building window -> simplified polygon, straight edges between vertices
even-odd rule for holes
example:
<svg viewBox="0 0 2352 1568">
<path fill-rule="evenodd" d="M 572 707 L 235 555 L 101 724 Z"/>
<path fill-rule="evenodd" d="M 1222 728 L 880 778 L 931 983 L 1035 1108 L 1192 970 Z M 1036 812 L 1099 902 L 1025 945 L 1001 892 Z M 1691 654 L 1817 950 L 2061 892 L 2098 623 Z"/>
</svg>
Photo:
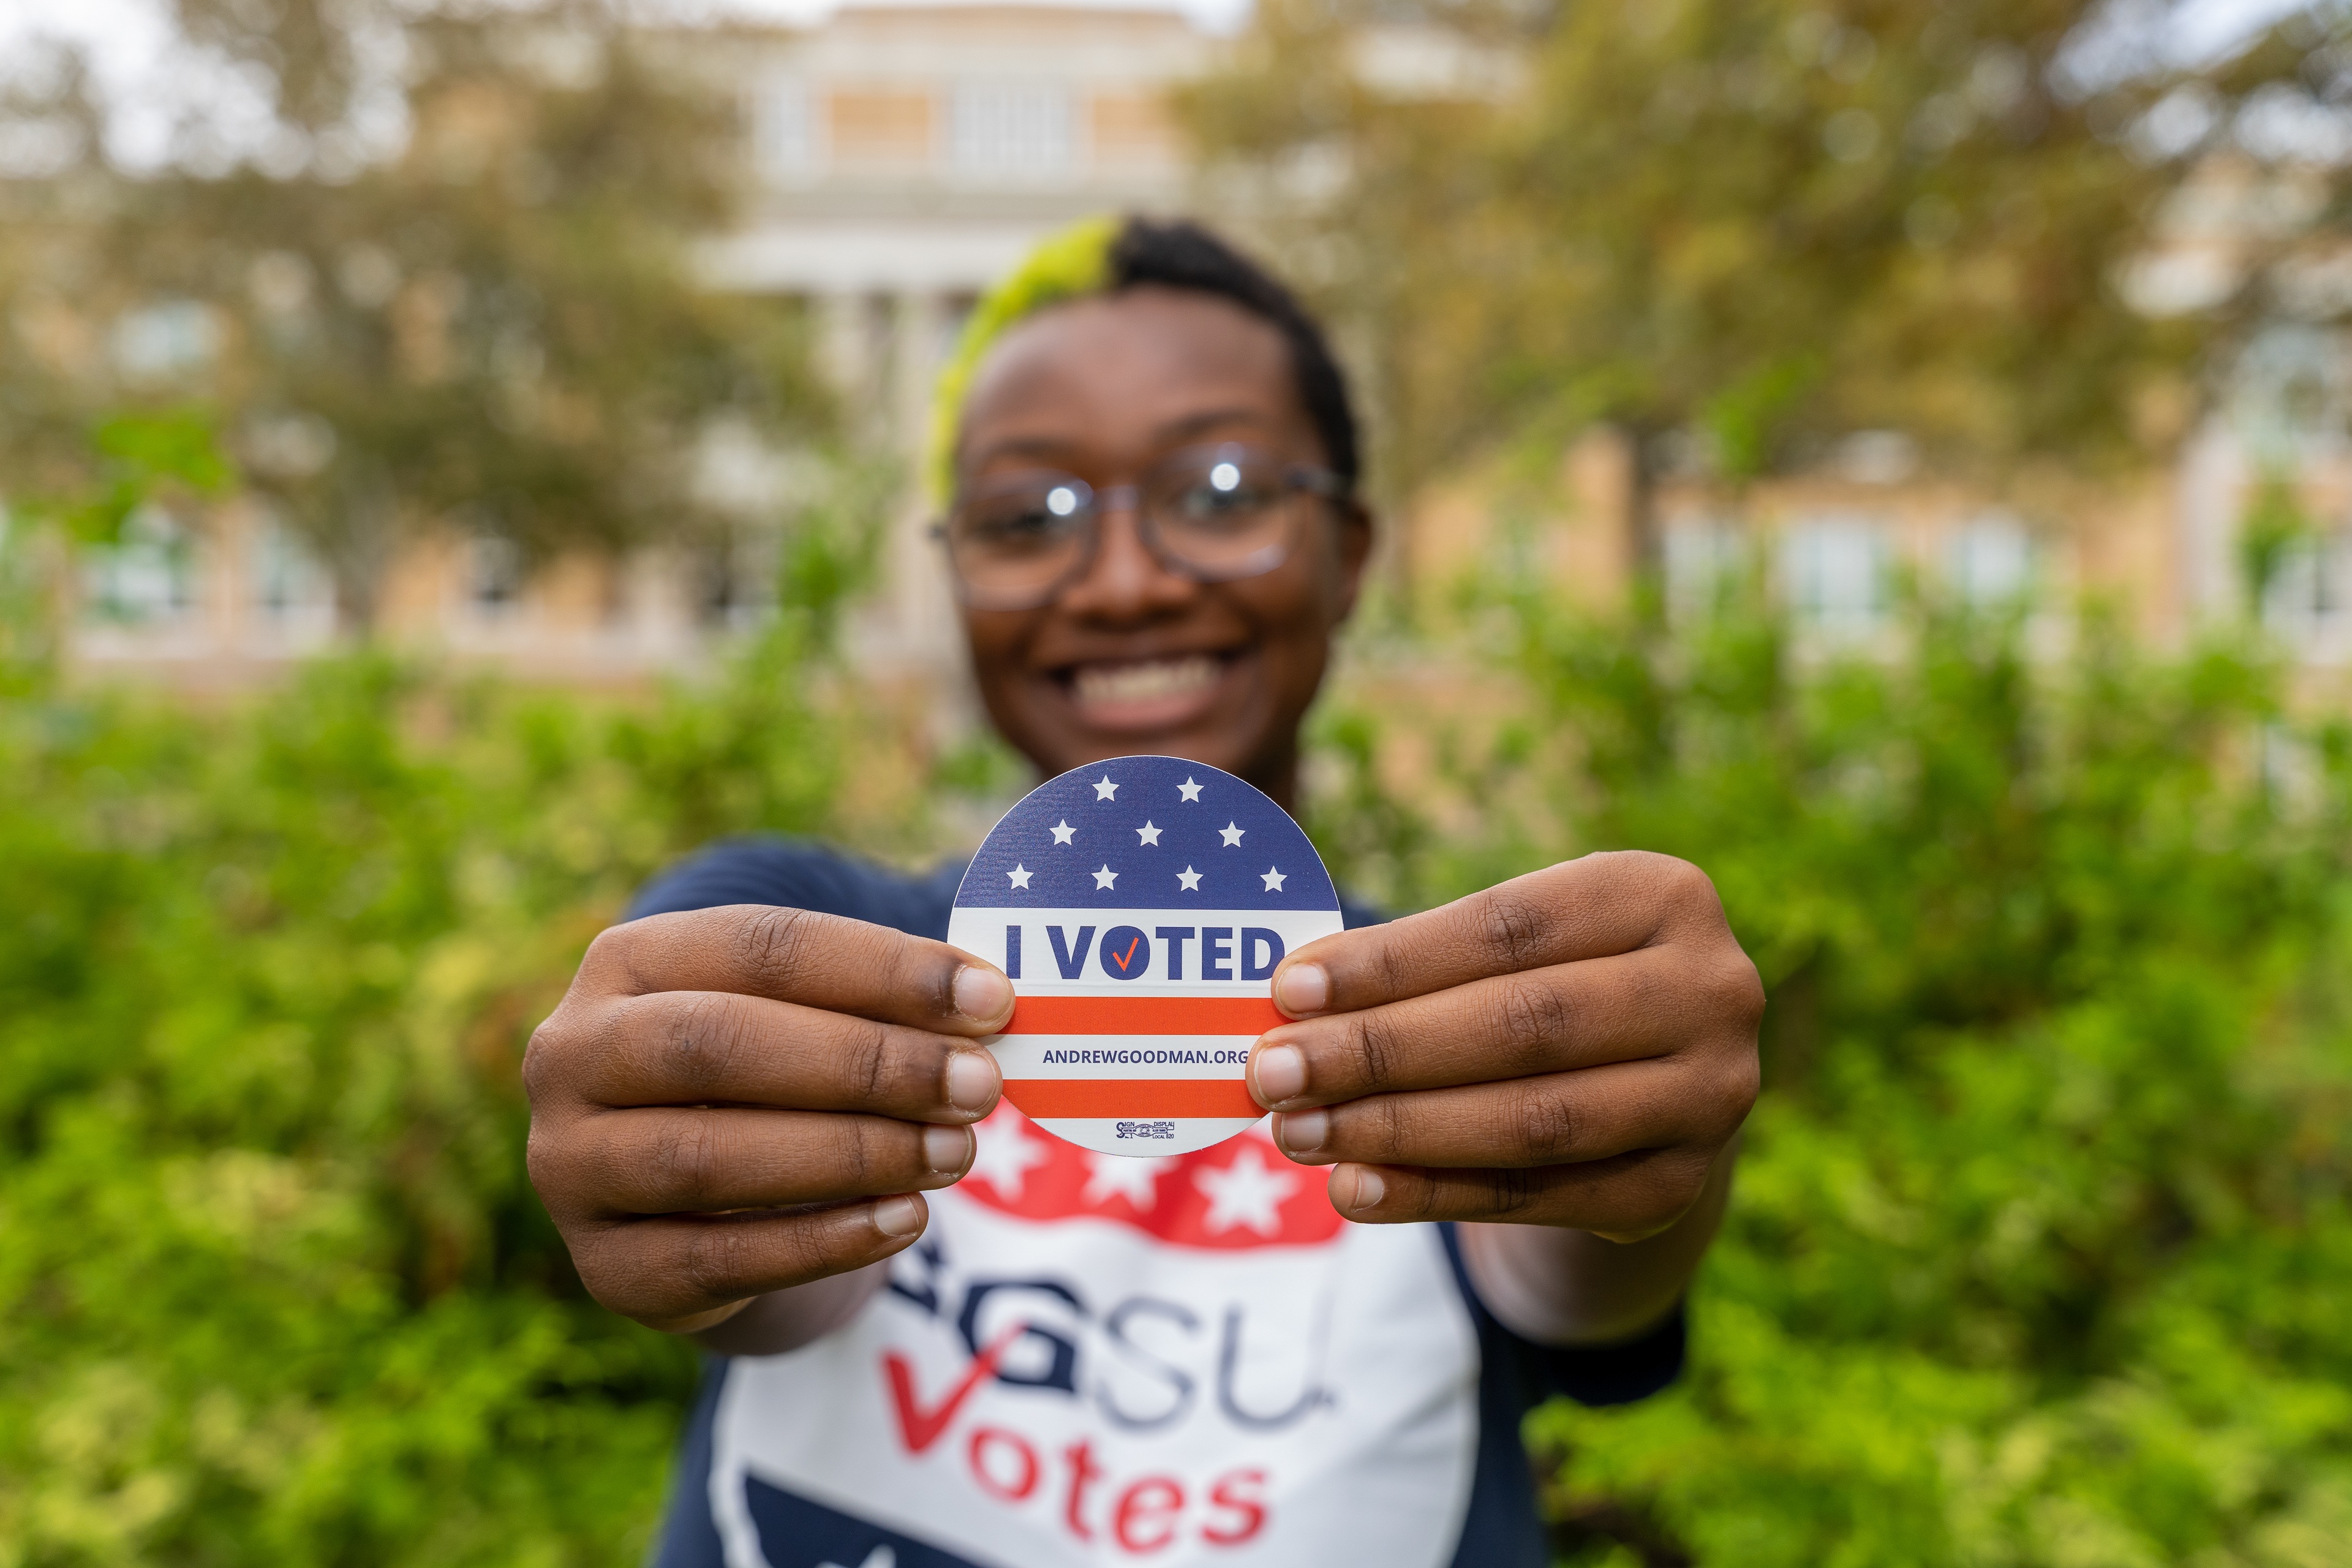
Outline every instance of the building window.
<svg viewBox="0 0 2352 1568">
<path fill-rule="evenodd" d="M 1667 613 L 1672 623 L 1684 624 L 1703 620 L 1719 610 L 1738 584 L 1744 555 L 1739 531 L 1724 521 L 1711 517 L 1681 517 L 1668 520 L 1661 534 Z"/>
<path fill-rule="evenodd" d="M 208 366 L 219 347 L 220 325 L 213 309 L 197 301 L 182 300 L 162 302 L 128 312 L 116 322 L 110 346 L 117 367 L 130 379 L 152 382 L 184 376 Z"/>
<path fill-rule="evenodd" d="M 1990 512 L 1972 519 L 1950 537 L 1946 565 L 1951 587 L 1962 604 L 1979 608 L 1993 608 L 2014 604 L 2031 592 L 2035 553 L 2031 535 L 2020 520 L 2005 512 Z"/>
<path fill-rule="evenodd" d="M 937 95 L 930 91 L 877 89 L 835 89 L 825 95 L 824 154 L 831 167 L 898 172 L 922 168 L 937 157 L 939 143 Z"/>
<path fill-rule="evenodd" d="M 2287 643 L 2305 652 L 2316 652 L 2324 645 L 2338 643 L 2352 626 L 2352 537 L 2340 532 L 2296 541 L 2282 551 L 2263 590 L 2262 616 L 2265 626 Z"/>
<path fill-rule="evenodd" d="M 2234 424 L 2260 460 L 2291 462 L 2315 449 L 2340 443 L 2347 405 L 2346 374 L 2341 344 L 2332 333 L 2307 326 L 2273 328 L 2261 333 L 2242 354 L 2232 373 L 2231 402 Z"/>
<path fill-rule="evenodd" d="M 469 536 L 465 547 L 463 587 L 468 609 L 482 618 L 502 618 L 513 612 L 520 600 L 523 585 L 522 553 L 514 541 L 501 535 L 479 533 Z"/>
<path fill-rule="evenodd" d="M 805 80 L 784 77 L 769 82 L 754 94 L 751 105 L 753 142 L 761 169 L 772 177 L 791 179 L 813 174 L 820 163 L 819 125 L 815 97 Z"/>
<path fill-rule="evenodd" d="M 126 520 L 116 542 L 92 550 L 85 560 L 84 582 L 88 610 L 94 618 L 131 626 L 162 626 L 184 621 L 191 616 L 196 605 L 198 566 L 195 542 L 188 529 L 163 507 L 142 507 Z"/>
<path fill-rule="evenodd" d="M 780 540 L 772 530 L 740 529 L 730 531 L 698 554 L 698 612 L 703 623 L 719 630 L 749 630 L 763 624 L 775 613 Z"/>
<path fill-rule="evenodd" d="M 278 520 L 267 517 L 251 535 L 248 566 L 251 599 L 262 622 L 277 634 L 304 637 L 323 636 L 332 631 L 335 611 L 335 595 L 331 577 L 307 543 Z"/>
<path fill-rule="evenodd" d="M 1836 636 L 1865 635 L 1879 630 L 1890 607 L 1887 548 L 1884 530 L 1869 521 L 1849 517 L 1822 517 L 1801 521 L 1789 529 L 1782 546 L 1782 580 L 1789 607 L 1800 625 Z"/>
<path fill-rule="evenodd" d="M 950 115 L 950 160 L 958 174 L 974 178 L 1023 180 L 1050 177 L 1066 173 L 1076 162 L 1075 108 L 1070 91 L 1060 84 L 986 80 L 960 83 L 954 90 Z"/>
</svg>

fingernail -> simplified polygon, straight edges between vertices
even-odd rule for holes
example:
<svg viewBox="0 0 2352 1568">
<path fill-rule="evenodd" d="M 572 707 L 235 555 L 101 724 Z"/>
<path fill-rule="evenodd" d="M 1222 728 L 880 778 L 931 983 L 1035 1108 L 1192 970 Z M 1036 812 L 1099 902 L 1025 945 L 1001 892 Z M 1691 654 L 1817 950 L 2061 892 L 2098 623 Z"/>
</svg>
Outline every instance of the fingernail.
<svg viewBox="0 0 2352 1568">
<path fill-rule="evenodd" d="M 1376 1172 L 1360 1166 L 1344 1168 L 1333 1178 L 1334 1197 L 1339 1208 L 1350 1212 L 1360 1212 L 1376 1207 L 1384 1196 L 1385 1183 Z M 1346 1195 L 1335 1189 L 1352 1188 Z"/>
<path fill-rule="evenodd" d="M 977 1023 L 997 1023 L 1012 1007 L 1014 998 L 1009 980 L 994 970 L 968 966 L 960 970 L 952 984 L 952 994 L 958 1012 Z"/>
<path fill-rule="evenodd" d="M 914 1234 L 921 1228 L 923 1221 L 922 1205 L 912 1196 L 899 1195 L 880 1199 L 872 1207 L 873 1221 L 877 1230 L 887 1237 L 898 1237 Z"/>
<path fill-rule="evenodd" d="M 1261 1047 L 1253 1055 L 1251 1068 L 1254 1083 L 1261 1101 L 1272 1107 L 1299 1096 L 1306 1089 L 1307 1069 L 1303 1053 L 1287 1044 Z"/>
<path fill-rule="evenodd" d="M 958 1050 L 950 1055 L 946 1076 L 949 1104 L 959 1110 L 976 1115 L 986 1109 L 999 1091 L 999 1070 L 992 1058 L 985 1050 Z"/>
<path fill-rule="evenodd" d="M 928 1127 L 922 1132 L 922 1145 L 925 1161 L 930 1170 L 940 1174 L 956 1175 L 961 1173 L 972 1157 L 974 1143 L 973 1136 L 968 1129 L 950 1127 Z"/>
<path fill-rule="evenodd" d="M 1329 993 L 1328 975 L 1319 965 L 1309 963 L 1288 965 L 1276 977 L 1273 997 L 1283 1012 L 1295 1016 L 1320 1012 L 1327 1004 Z"/>
<path fill-rule="evenodd" d="M 1322 1149 L 1328 1139 L 1330 1120 L 1328 1111 L 1319 1109 L 1283 1115 L 1277 1125 L 1277 1139 L 1286 1152 L 1295 1154 L 1310 1154 Z"/>
</svg>

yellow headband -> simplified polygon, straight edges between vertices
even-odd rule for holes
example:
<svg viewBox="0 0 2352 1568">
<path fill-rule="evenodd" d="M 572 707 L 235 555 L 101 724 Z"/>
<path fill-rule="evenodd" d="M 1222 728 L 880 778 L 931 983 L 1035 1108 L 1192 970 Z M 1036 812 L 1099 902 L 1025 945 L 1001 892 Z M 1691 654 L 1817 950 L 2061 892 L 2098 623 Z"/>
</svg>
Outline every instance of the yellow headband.
<svg viewBox="0 0 2352 1568">
<path fill-rule="evenodd" d="M 932 506 L 944 509 L 954 491 L 954 468 L 962 405 L 972 376 L 984 353 L 1007 329 L 1045 307 L 1100 291 L 1109 281 L 1109 249 L 1122 226 L 1116 216 L 1101 216 L 1082 220 L 1042 240 L 1013 272 L 1000 281 L 979 301 L 963 327 L 956 349 L 937 377 L 928 431 L 925 478 Z"/>
</svg>

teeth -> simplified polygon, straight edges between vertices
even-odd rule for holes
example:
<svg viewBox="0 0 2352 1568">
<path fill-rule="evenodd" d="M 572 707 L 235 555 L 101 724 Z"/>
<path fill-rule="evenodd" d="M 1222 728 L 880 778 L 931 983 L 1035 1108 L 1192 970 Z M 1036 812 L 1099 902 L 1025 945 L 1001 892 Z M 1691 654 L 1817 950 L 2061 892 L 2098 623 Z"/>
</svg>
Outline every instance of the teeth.
<svg viewBox="0 0 2352 1568">
<path fill-rule="evenodd" d="M 1079 668 L 1075 678 L 1076 695 L 1082 704 L 1121 704 L 1141 702 L 1190 693 L 1213 684 L 1218 674 L 1218 661 L 1203 655 L 1181 658 L 1116 665 L 1092 665 Z"/>
</svg>

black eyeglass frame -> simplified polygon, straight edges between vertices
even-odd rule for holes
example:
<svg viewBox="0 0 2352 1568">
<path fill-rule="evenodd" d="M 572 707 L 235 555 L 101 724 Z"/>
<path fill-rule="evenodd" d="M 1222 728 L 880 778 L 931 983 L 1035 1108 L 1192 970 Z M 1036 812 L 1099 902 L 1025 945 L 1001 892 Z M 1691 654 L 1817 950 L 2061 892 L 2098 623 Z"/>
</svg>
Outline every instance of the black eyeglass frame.
<svg viewBox="0 0 2352 1568">
<path fill-rule="evenodd" d="M 1164 569 L 1205 584 L 1241 581 L 1274 571 L 1288 559 L 1297 543 L 1297 527 L 1232 570 L 1213 571 L 1171 553 L 1160 538 L 1157 522 L 1141 500 L 1150 481 L 1182 460 L 1200 461 L 1212 468 L 1219 460 L 1254 459 L 1269 464 L 1289 496 L 1307 495 L 1330 501 L 1344 511 L 1355 508 L 1351 487 L 1337 473 L 1312 464 L 1282 462 L 1262 449 L 1235 442 L 1181 449 L 1156 462 L 1140 481 L 1119 484 L 1097 490 L 1082 479 L 1054 469 L 1027 470 L 1016 477 L 1034 482 L 1044 479 L 1074 491 L 1077 501 L 1068 515 L 1084 528 L 1080 550 L 1062 574 L 1034 593 L 977 595 L 957 565 L 949 523 L 964 500 L 961 495 L 949 508 L 949 517 L 933 523 L 929 532 L 940 544 L 959 601 L 971 608 L 996 610 L 1032 609 L 1049 604 L 1087 574 L 1099 552 L 1105 517 L 1121 509 L 1132 512 L 1142 544 Z"/>
</svg>

